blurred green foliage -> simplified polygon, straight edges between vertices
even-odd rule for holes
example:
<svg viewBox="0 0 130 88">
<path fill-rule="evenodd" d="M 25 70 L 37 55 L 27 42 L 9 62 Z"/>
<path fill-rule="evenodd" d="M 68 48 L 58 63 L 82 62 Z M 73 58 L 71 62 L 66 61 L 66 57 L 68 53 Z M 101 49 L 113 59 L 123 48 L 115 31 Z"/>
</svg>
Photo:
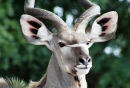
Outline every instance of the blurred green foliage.
<svg viewBox="0 0 130 88">
<path fill-rule="evenodd" d="M 118 28 L 117 29 L 116 36 L 111 40 L 107 42 L 103 43 L 97 43 L 93 45 L 90 49 L 90 53 L 93 59 L 93 67 L 88 75 L 86 76 L 88 83 L 89 88 L 130 88 L 130 34 L 130 1 L 128 0 L 91 0 L 101 6 L 102 12 L 103 13 L 114 10 L 118 12 L 119 16 Z M 27 83 L 30 79 L 35 80 L 39 80 L 43 74 L 46 70 L 49 59 L 51 55 L 51 52 L 44 46 L 36 46 L 28 44 L 24 39 L 20 30 L 20 25 L 19 20 L 21 15 L 24 14 L 23 8 L 24 4 L 24 0 L 0 0 L 0 76 L 6 77 L 11 77 L 13 76 L 18 77 L 27 81 Z M 52 11 L 53 11 L 54 7 L 57 6 L 62 7 L 63 11 L 63 15 L 62 17 L 66 22 L 66 15 L 69 14 L 73 15 L 74 18 L 78 18 L 84 10 L 79 5 L 76 0 L 36 0 L 36 6 L 42 8 Z M 46 26 L 50 29 L 52 29 L 52 26 Z M 68 3 L 72 3 L 69 6 Z M 73 24 L 74 22 L 76 20 L 73 20 Z"/>
</svg>

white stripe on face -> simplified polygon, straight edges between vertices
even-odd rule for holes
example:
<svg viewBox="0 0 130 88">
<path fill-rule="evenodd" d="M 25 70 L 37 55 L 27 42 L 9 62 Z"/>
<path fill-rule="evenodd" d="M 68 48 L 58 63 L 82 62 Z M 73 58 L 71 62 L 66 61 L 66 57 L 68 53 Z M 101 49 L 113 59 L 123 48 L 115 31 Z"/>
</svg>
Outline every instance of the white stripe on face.
<svg viewBox="0 0 130 88">
<path fill-rule="evenodd" d="M 69 45 L 65 45 L 68 47 L 81 47 L 86 46 L 86 43 L 82 44 L 77 44 Z"/>
<path fill-rule="evenodd" d="M 89 55 L 89 51 L 88 48 L 89 48 L 86 44 L 86 43 L 82 44 L 78 44 L 68 45 L 65 46 L 69 47 L 80 47 L 83 52 L 88 55 Z"/>
</svg>

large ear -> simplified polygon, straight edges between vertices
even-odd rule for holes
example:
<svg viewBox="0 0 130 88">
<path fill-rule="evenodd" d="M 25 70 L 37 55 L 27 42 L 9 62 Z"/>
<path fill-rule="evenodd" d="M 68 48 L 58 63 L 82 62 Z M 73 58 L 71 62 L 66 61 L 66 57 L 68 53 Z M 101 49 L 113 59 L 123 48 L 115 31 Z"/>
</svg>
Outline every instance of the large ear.
<svg viewBox="0 0 130 88">
<path fill-rule="evenodd" d="M 88 37 L 89 37 L 92 42 L 103 42 L 111 39 L 115 33 L 116 31 L 117 26 L 118 16 L 117 12 L 113 11 L 106 13 L 96 19 L 93 24 L 90 30 L 88 31 L 87 32 Z"/>
<path fill-rule="evenodd" d="M 52 33 L 48 30 L 42 22 L 35 18 L 29 15 L 22 15 L 20 21 L 21 26 L 23 35 L 28 42 L 32 44 L 39 45 L 47 45 L 48 47 L 48 43 L 52 37 Z"/>
</svg>

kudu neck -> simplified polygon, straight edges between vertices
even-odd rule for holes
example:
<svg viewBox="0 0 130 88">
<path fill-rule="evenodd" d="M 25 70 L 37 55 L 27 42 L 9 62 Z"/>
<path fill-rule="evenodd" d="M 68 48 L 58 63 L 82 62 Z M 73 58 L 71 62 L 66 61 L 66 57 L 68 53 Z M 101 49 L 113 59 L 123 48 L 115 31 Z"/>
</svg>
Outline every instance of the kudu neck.
<svg viewBox="0 0 130 88">
<path fill-rule="evenodd" d="M 80 76 L 74 76 L 65 72 L 63 72 L 59 66 L 57 59 L 53 53 L 49 63 L 47 71 L 47 77 L 46 82 L 43 88 L 87 88 L 86 80 L 85 79 L 85 75 L 83 76 L 78 77 Z"/>
</svg>

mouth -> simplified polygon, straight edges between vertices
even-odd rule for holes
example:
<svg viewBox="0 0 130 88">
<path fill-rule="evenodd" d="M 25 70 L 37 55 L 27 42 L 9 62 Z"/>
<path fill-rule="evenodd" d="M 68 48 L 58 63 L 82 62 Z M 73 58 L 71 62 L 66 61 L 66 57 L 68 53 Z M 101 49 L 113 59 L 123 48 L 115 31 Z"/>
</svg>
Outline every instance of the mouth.
<svg viewBox="0 0 130 88">
<path fill-rule="evenodd" d="M 86 64 L 88 65 L 79 64 L 81 65 L 77 65 L 76 68 L 81 69 L 85 69 L 83 70 L 87 69 L 90 69 L 92 66 L 92 64 Z"/>
<path fill-rule="evenodd" d="M 79 64 L 81 65 L 77 65 L 75 68 L 77 72 L 77 75 L 84 75 L 89 73 L 90 69 L 92 66 L 92 64 L 86 64 L 88 65 Z"/>
</svg>

